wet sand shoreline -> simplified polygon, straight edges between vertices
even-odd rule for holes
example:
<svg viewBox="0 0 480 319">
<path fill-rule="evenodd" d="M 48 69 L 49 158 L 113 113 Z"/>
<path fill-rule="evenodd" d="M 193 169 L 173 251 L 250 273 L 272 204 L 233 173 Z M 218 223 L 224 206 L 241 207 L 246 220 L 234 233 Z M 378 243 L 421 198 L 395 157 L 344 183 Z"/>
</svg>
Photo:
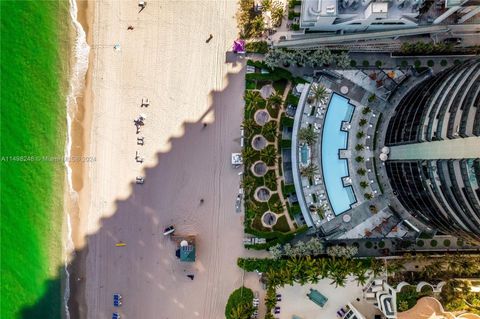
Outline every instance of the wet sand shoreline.
<svg viewBox="0 0 480 319">
<path fill-rule="evenodd" d="M 71 262 L 68 268 L 70 275 L 70 298 L 68 303 L 70 314 L 70 318 L 74 319 L 81 318 L 86 318 L 87 310 L 85 295 L 86 257 L 88 250 L 85 242 L 87 218 L 85 206 L 88 205 L 88 193 L 89 189 L 88 178 L 88 166 L 95 162 L 80 161 L 75 163 L 71 163 L 72 175 L 72 185 L 75 192 L 74 199 L 67 186 L 65 193 L 66 200 L 65 200 L 71 221 L 72 238 L 75 251 L 71 257 Z M 90 51 L 89 64 L 82 94 L 76 98 L 77 108 L 72 120 L 71 137 L 72 141 L 70 153 L 74 157 L 95 157 L 90 152 L 89 144 L 92 115 L 93 98 L 92 91 L 92 68 L 93 50 Z M 93 42 L 93 34 L 92 32 L 94 1 L 81 1 L 77 0 L 78 12 L 78 20 L 82 26 L 87 36 L 87 41 L 90 47 Z"/>
</svg>

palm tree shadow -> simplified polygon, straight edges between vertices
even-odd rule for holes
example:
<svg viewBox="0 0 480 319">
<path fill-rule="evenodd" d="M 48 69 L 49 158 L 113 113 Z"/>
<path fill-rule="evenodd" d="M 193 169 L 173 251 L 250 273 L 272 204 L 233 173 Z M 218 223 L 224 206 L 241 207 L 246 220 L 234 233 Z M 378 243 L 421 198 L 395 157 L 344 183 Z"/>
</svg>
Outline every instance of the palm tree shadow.
<svg viewBox="0 0 480 319">
<path fill-rule="evenodd" d="M 227 74 L 225 81 L 226 85 L 223 90 L 210 93 L 211 106 L 196 122 L 183 122 L 184 135 L 170 138 L 171 148 L 166 152 L 156 152 L 156 166 L 144 168 L 145 185 L 131 184 L 131 192 L 128 198 L 116 200 L 115 213 L 110 217 L 102 219 L 100 227 L 97 232 L 88 236 L 85 247 L 74 252 L 73 257 L 68 267 L 70 278 L 68 284 L 64 279 L 66 270 L 62 266 L 58 268 L 57 277 L 45 282 L 45 293 L 34 304 L 25 306 L 18 314 L 18 318 L 52 319 L 65 318 L 65 305 L 62 299 L 65 285 L 69 284 L 71 295 L 67 304 L 71 319 L 86 318 L 85 297 L 86 282 L 85 273 L 85 264 L 90 244 L 94 242 L 114 248 L 120 238 L 130 236 L 127 248 L 132 249 L 139 245 L 153 252 L 157 250 L 159 255 L 167 251 L 160 251 L 158 239 L 159 232 L 165 224 L 169 223 L 169 203 L 183 194 L 191 193 L 184 206 L 185 213 L 190 213 L 205 206 L 199 204 L 199 198 L 205 198 L 205 202 L 213 199 L 210 186 L 203 189 L 191 189 L 187 180 L 199 178 L 213 179 L 212 161 L 221 154 L 213 154 L 206 163 L 198 160 L 207 156 L 197 156 L 199 152 L 207 152 L 210 148 L 204 146 L 210 143 L 225 144 L 240 151 L 239 138 L 241 120 L 243 116 L 243 98 L 235 93 L 240 89 L 243 93 L 244 85 L 244 73 L 243 62 L 239 60 L 231 63 L 243 65 L 240 72 Z M 150 195 L 154 180 L 166 180 L 167 184 L 178 185 L 169 172 L 173 167 L 177 167 L 180 159 L 183 163 L 184 169 L 174 178 L 185 179 L 183 190 L 176 189 L 164 189 L 153 199 Z M 140 256 L 128 261 L 138 267 L 125 276 L 143 278 L 156 267 L 162 267 L 160 256 L 154 264 L 147 265 Z M 116 268 L 122 268 L 120 263 L 127 263 L 122 258 L 115 255 L 115 259 L 108 260 L 110 270 L 100 269 L 96 289 L 103 289 L 102 272 L 108 271 L 110 276 L 118 275 Z M 112 313 L 112 305 L 105 305 L 105 311 L 94 316 L 97 318 L 110 318 Z M 238 126 L 228 127 L 223 122 L 234 116 Z M 212 114 L 215 120 L 205 128 L 204 121 L 208 113 L 209 119 Z M 165 292 L 157 287 L 152 287 L 152 294 L 159 296 Z M 219 135 L 236 136 L 228 141 L 215 138 Z M 225 159 L 229 159 L 229 150 L 223 150 Z M 232 211 L 234 207 L 235 195 L 232 193 Z M 216 149 L 222 149 L 223 145 L 217 145 Z M 112 256 L 101 256 L 108 259 Z"/>
</svg>

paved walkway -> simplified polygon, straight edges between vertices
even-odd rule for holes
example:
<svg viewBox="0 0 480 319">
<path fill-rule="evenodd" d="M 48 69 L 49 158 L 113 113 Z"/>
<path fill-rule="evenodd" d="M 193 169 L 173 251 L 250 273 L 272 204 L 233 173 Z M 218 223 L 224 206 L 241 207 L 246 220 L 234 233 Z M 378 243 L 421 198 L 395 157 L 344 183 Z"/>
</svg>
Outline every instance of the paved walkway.
<svg viewBox="0 0 480 319">
<path fill-rule="evenodd" d="M 455 159 L 476 158 L 480 158 L 480 137 L 469 137 L 465 138 L 462 138 L 438 141 L 392 146 L 390 149 L 390 160 L 415 160 L 420 159 L 424 160 L 437 159 Z"/>
<path fill-rule="evenodd" d="M 295 230 L 295 225 L 293 221 L 290 216 L 286 207 L 287 200 L 284 198 L 281 186 L 281 183 L 284 179 L 282 174 L 280 174 L 280 170 L 282 169 L 279 164 L 279 159 L 282 155 L 279 155 L 276 162 L 276 168 L 277 184 L 278 194 L 280 198 L 281 202 L 285 204 L 284 209 L 284 214 L 291 230 Z M 284 111 L 282 106 L 280 110 L 276 119 L 278 124 L 277 127 L 276 137 L 281 136 L 281 130 L 280 121 L 281 117 Z M 288 82 L 282 96 L 283 103 L 284 103 L 293 84 L 289 81 Z M 279 92 L 276 93 L 279 94 Z"/>
</svg>

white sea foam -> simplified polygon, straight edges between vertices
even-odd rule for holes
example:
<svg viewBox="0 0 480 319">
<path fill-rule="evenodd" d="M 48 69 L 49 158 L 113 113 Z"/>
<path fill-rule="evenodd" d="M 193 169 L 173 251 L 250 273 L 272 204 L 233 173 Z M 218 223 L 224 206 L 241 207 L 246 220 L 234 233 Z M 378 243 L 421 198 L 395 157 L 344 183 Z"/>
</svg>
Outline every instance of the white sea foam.
<svg viewBox="0 0 480 319">
<path fill-rule="evenodd" d="M 73 49 L 74 55 L 74 62 L 70 73 L 69 86 L 69 91 L 67 97 L 67 131 L 65 153 L 65 157 L 68 159 L 71 153 L 72 139 L 71 133 L 72 129 L 72 123 L 77 107 L 76 99 L 82 91 L 84 87 L 85 77 L 88 67 L 88 62 L 90 48 L 86 40 L 86 34 L 77 18 L 78 10 L 76 0 L 69 0 L 70 6 L 70 16 L 75 32 L 75 41 Z M 66 231 L 66 237 L 64 241 L 64 258 L 65 280 L 64 302 L 65 308 L 65 318 L 70 319 L 70 314 L 68 306 L 68 302 L 70 297 L 70 274 L 68 270 L 68 266 L 71 256 L 74 252 L 74 245 L 72 237 L 72 229 L 70 212 L 66 209 L 65 211 Z M 73 188 L 72 175 L 72 169 L 70 164 L 67 160 L 66 164 L 66 171 L 67 181 L 70 198 L 74 203 L 77 201 L 77 194 Z"/>
</svg>

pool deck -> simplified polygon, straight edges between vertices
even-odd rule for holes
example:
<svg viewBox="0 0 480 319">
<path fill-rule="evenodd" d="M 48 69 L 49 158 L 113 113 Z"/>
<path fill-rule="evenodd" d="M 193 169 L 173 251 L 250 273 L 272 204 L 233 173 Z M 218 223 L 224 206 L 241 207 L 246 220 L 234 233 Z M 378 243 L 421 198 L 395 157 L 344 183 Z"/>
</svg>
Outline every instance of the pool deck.
<svg viewBox="0 0 480 319">
<path fill-rule="evenodd" d="M 300 160 L 299 155 L 299 142 L 297 136 L 302 123 L 303 110 L 303 106 L 305 105 L 308 92 L 310 88 L 310 84 L 306 84 L 300 98 L 297 111 L 295 114 L 293 130 L 292 131 L 292 149 L 291 153 L 292 171 L 295 189 L 303 217 L 307 226 L 312 227 L 315 223 L 312 217 L 307 208 L 306 203 L 305 196 L 303 190 L 302 178 L 300 174 L 299 167 Z"/>
<path fill-rule="evenodd" d="M 282 301 L 277 303 L 281 310 L 280 314 L 275 317 L 282 319 L 291 319 L 294 315 L 303 318 L 338 318 L 337 311 L 341 308 L 345 308 L 348 303 L 361 304 L 361 308 L 365 310 L 365 314 L 372 314 L 372 316 L 379 313 L 375 308 L 363 300 L 362 287 L 357 284 L 353 277 L 348 277 L 345 287 L 336 287 L 331 284 L 331 279 L 322 279 L 317 284 L 313 284 L 286 286 L 278 289 L 276 292 L 282 295 Z M 321 308 L 307 297 L 311 289 L 315 289 L 325 296 L 328 300 L 323 308 Z M 359 298 L 361 302 L 357 303 L 355 298 Z"/>
</svg>

